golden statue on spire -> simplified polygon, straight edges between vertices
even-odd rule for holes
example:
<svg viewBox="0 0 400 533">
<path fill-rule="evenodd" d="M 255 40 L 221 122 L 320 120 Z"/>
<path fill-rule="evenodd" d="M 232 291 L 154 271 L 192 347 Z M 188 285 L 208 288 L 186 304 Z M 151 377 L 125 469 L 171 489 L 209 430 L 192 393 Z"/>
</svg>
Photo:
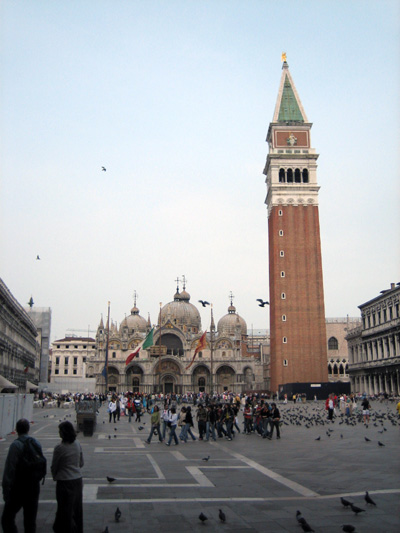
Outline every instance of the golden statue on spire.
<svg viewBox="0 0 400 533">
<path fill-rule="evenodd" d="M 287 57 L 286 52 L 282 52 L 281 57 L 281 61 L 283 62 L 287 62 Z"/>
</svg>

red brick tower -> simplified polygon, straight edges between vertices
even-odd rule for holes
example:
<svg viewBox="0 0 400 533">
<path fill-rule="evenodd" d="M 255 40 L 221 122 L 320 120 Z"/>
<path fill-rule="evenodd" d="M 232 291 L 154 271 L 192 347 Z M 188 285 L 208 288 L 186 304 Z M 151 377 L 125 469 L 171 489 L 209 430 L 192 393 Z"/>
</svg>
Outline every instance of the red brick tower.
<svg viewBox="0 0 400 533">
<path fill-rule="evenodd" d="M 274 114 L 267 136 L 269 151 L 264 172 L 266 176 L 267 190 L 266 202 L 268 209 L 270 309 L 271 353 L 271 392 L 277 392 L 280 386 L 289 383 L 319 383 L 328 381 L 325 315 L 318 206 L 317 162 L 318 154 L 311 148 L 310 133 L 312 125 L 308 121 L 285 60 L 283 66 L 279 92 Z"/>
</svg>

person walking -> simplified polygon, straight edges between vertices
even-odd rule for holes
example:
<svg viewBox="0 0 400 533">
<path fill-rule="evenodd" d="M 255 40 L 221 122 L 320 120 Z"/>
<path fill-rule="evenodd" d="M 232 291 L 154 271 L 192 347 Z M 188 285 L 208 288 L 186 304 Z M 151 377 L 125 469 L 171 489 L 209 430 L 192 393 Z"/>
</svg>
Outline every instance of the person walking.
<svg viewBox="0 0 400 533">
<path fill-rule="evenodd" d="M 80 444 L 76 439 L 76 432 L 70 421 L 63 421 L 59 426 L 59 434 L 61 438 L 61 443 L 54 448 L 51 470 L 53 478 L 57 483 L 56 488 L 57 510 L 53 530 L 56 533 L 83 533 L 83 509 L 82 505 L 83 493 L 83 482 L 81 469 L 84 464 L 82 449 Z"/>
<path fill-rule="evenodd" d="M 277 439 L 280 439 L 280 413 L 275 403 L 271 403 L 271 414 L 270 429 L 271 427 L 268 437 L 270 439 L 272 439 L 274 428 L 276 428 Z"/>
<path fill-rule="evenodd" d="M 207 412 L 206 433 L 206 441 L 209 441 L 210 435 L 211 433 L 211 437 L 213 441 L 216 441 L 216 431 L 215 433 L 216 425 L 216 414 L 215 407 L 213 404 L 209 404 L 207 408 Z"/>
<path fill-rule="evenodd" d="M 182 435 L 182 441 L 186 443 L 188 439 L 188 435 L 190 435 L 193 441 L 197 440 L 193 433 L 191 428 L 194 427 L 192 414 L 190 405 L 189 407 L 188 405 L 186 409 L 186 414 L 184 420 L 184 425 Z"/>
<path fill-rule="evenodd" d="M 198 423 L 199 436 L 199 440 L 203 440 L 203 436 L 206 435 L 207 412 L 205 408 L 202 403 L 199 403 L 198 409 L 196 415 L 196 416 Z"/>
<path fill-rule="evenodd" d="M 111 423 L 113 417 L 113 421 L 115 424 L 116 420 L 116 408 L 117 410 L 116 404 L 114 399 L 111 399 L 108 406 L 109 418 L 109 423 Z"/>
<path fill-rule="evenodd" d="M 163 439 L 161 434 L 160 425 L 160 413 L 159 409 L 157 405 L 154 405 L 154 410 L 151 416 L 151 429 L 150 434 L 147 440 L 146 439 L 146 443 L 150 445 L 153 434 L 154 434 L 156 430 L 159 438 L 159 442 L 163 442 Z"/>
<path fill-rule="evenodd" d="M 10 446 L 7 456 L 2 479 L 3 497 L 5 503 L 1 520 L 4 533 L 17 533 L 17 528 L 15 522 L 15 518 L 20 509 L 23 508 L 24 518 L 24 529 L 25 533 L 36 533 L 36 521 L 40 490 L 40 479 L 29 472 L 25 465 L 23 456 L 25 448 L 25 443 L 29 440 L 33 441 L 32 445 L 37 449 L 39 454 L 43 456 L 40 443 L 35 439 L 28 436 L 30 425 L 28 420 L 24 419 L 17 420 L 16 429 L 18 437 Z M 45 474 L 46 462 L 44 460 L 44 476 Z"/>
<path fill-rule="evenodd" d="M 171 443 L 174 438 L 175 444 L 175 445 L 179 445 L 179 443 L 178 439 L 176 435 L 176 430 L 178 419 L 178 415 L 176 412 L 176 408 L 173 406 L 170 411 L 170 413 L 168 421 L 168 426 L 170 429 L 170 433 L 168 443 L 165 444 L 169 447 Z"/>
</svg>

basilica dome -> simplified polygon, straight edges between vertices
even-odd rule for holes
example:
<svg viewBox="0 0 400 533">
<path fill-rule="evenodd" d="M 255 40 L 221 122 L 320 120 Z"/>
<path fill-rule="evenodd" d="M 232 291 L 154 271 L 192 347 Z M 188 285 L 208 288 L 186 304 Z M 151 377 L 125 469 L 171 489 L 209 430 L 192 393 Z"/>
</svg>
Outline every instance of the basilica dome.
<svg viewBox="0 0 400 533">
<path fill-rule="evenodd" d="M 171 302 L 162 307 L 161 312 L 161 320 L 163 325 L 168 321 L 180 328 L 186 327 L 195 333 L 201 331 L 201 318 L 199 312 L 195 306 L 190 303 L 190 294 L 184 290 L 181 292 L 177 292 L 174 297 L 174 301 Z"/>
<path fill-rule="evenodd" d="M 146 333 L 147 329 L 147 322 L 144 318 L 139 315 L 139 309 L 135 306 L 131 310 L 131 314 L 122 321 L 120 325 L 120 331 L 122 332 L 124 327 L 128 327 L 130 333 L 135 333 L 137 332 Z"/>
<path fill-rule="evenodd" d="M 220 336 L 232 336 L 236 334 L 236 329 L 239 324 L 240 328 L 240 335 L 247 335 L 247 325 L 244 319 L 236 313 L 236 308 L 231 304 L 228 309 L 228 314 L 224 315 L 218 322 L 217 329 Z"/>
</svg>

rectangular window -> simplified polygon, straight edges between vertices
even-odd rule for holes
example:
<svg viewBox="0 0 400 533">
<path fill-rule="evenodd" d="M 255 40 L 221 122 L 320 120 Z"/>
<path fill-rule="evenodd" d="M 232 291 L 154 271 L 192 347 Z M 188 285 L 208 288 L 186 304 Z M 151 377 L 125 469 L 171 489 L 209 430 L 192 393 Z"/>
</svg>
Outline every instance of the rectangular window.
<svg viewBox="0 0 400 533">
<path fill-rule="evenodd" d="M 78 363 L 78 357 L 74 357 L 73 362 L 74 365 L 77 365 Z"/>
<path fill-rule="evenodd" d="M 76 375 L 77 373 L 77 369 L 73 369 L 73 374 Z"/>
<path fill-rule="evenodd" d="M 68 365 L 69 359 L 69 357 L 65 357 L 64 360 L 65 365 Z"/>
<path fill-rule="evenodd" d="M 279 236 L 283 236 L 283 230 L 279 230 Z"/>
<path fill-rule="evenodd" d="M 59 369 L 57 369 L 59 368 L 55 369 L 55 374 L 59 374 Z"/>
<path fill-rule="evenodd" d="M 76 345 L 75 344 L 74 349 L 78 349 L 78 345 Z"/>
<path fill-rule="evenodd" d="M 69 349 L 69 345 L 66 345 L 65 348 L 68 349 Z"/>
<path fill-rule="evenodd" d="M 86 357 L 83 357 L 82 359 L 83 363 L 86 363 Z"/>
<path fill-rule="evenodd" d="M 284 257 L 284 252 L 282 249 L 280 252 L 280 257 Z"/>
<path fill-rule="evenodd" d="M 281 271 L 281 278 L 284 278 L 285 276 L 285 272 L 283 271 Z"/>
<path fill-rule="evenodd" d="M 86 345 L 83 345 L 82 348 L 85 349 L 86 349 Z"/>
<path fill-rule="evenodd" d="M 286 345 L 287 341 L 287 337 L 283 337 L 283 343 L 285 343 Z"/>
<path fill-rule="evenodd" d="M 64 374 L 68 374 L 68 369 L 64 369 Z"/>
<path fill-rule="evenodd" d="M 281 298 L 282 300 L 286 299 L 286 295 L 283 291 L 283 293 L 281 293 Z"/>
<path fill-rule="evenodd" d="M 116 352 L 112 352 L 112 358 L 116 358 Z"/>
<path fill-rule="evenodd" d="M 283 361 L 283 366 L 287 367 L 288 365 L 288 361 L 289 360 L 285 359 Z"/>
<path fill-rule="evenodd" d="M 286 322 L 286 315 L 282 315 L 282 321 L 285 322 Z"/>
<path fill-rule="evenodd" d="M 56 357 L 55 360 L 55 364 L 58 365 L 59 365 L 60 361 L 60 357 Z"/>
<path fill-rule="evenodd" d="M 283 216 L 283 211 L 281 210 L 278 211 L 278 216 Z"/>
</svg>

